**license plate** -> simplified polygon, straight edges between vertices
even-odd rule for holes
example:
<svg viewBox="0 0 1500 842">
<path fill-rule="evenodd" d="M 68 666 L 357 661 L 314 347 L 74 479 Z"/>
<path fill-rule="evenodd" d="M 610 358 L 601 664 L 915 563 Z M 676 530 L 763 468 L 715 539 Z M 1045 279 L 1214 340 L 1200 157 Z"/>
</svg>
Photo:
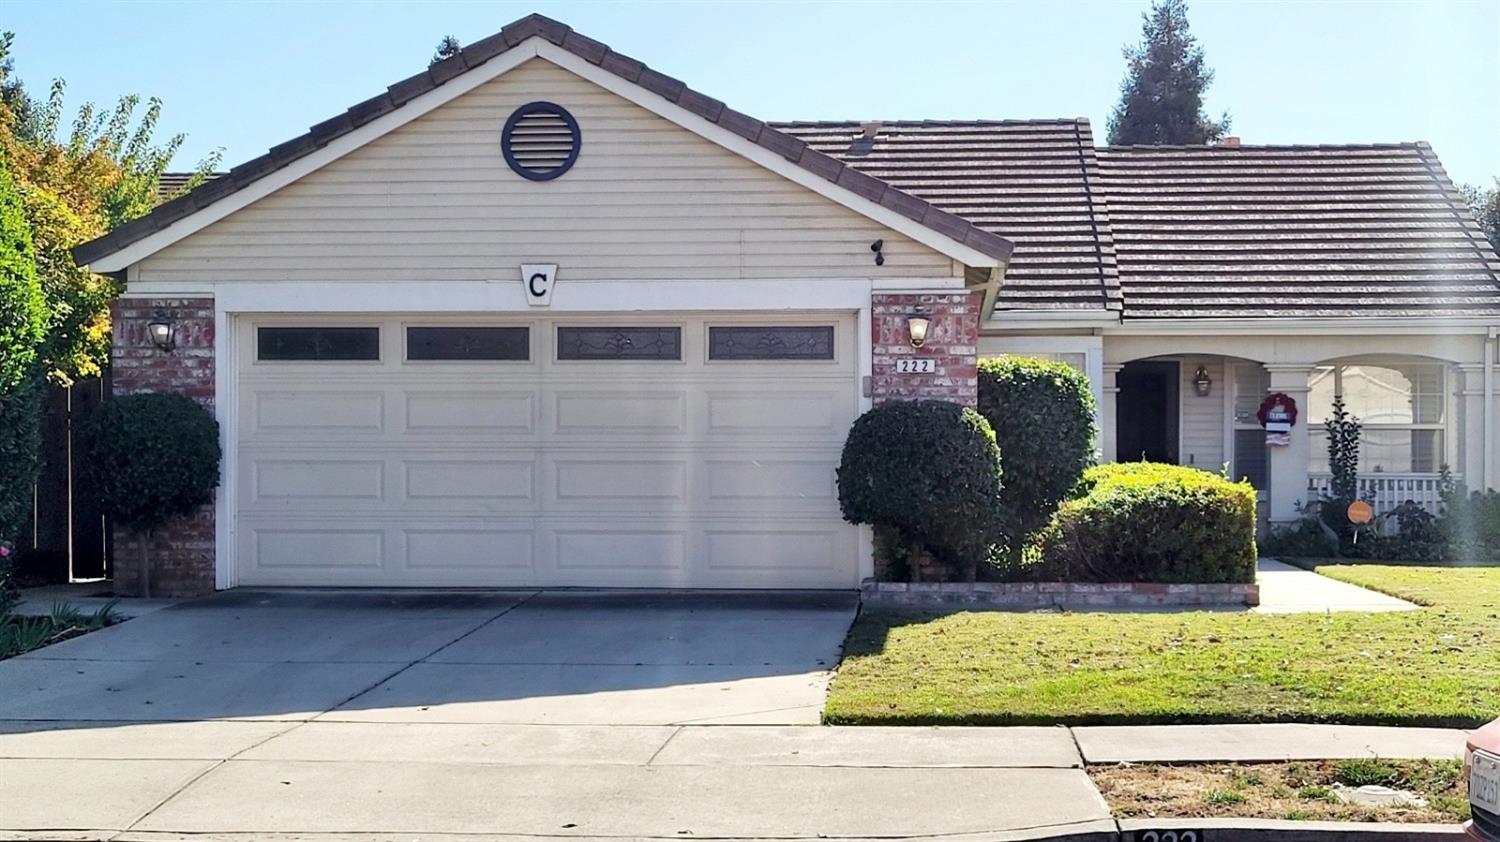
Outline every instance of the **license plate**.
<svg viewBox="0 0 1500 842">
<path fill-rule="evenodd" d="M 1469 800 L 1473 806 L 1493 814 L 1500 813 L 1500 757 L 1477 751 L 1473 757 L 1469 782 Z"/>
</svg>

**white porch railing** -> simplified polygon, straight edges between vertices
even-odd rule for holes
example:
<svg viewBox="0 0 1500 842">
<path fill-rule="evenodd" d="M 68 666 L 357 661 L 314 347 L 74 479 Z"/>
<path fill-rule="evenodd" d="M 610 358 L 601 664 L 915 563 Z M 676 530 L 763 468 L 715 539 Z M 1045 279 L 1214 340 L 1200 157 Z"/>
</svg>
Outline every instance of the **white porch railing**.
<svg viewBox="0 0 1500 842">
<path fill-rule="evenodd" d="M 1440 506 L 1442 484 L 1440 475 L 1435 473 L 1376 473 L 1362 476 L 1357 479 L 1360 498 L 1371 501 L 1377 515 L 1385 514 L 1409 500 L 1413 501 L 1431 513 L 1437 514 Z M 1316 500 L 1330 491 L 1331 475 L 1326 473 L 1309 475 L 1308 500 Z M 1462 475 L 1454 475 L 1453 480 L 1461 483 Z"/>
</svg>

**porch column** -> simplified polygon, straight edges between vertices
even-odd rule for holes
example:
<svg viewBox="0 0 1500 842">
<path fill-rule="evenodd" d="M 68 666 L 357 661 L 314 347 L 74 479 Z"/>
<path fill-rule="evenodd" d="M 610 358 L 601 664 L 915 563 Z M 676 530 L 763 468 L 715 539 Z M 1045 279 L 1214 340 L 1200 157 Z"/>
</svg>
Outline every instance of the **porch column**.
<svg viewBox="0 0 1500 842">
<path fill-rule="evenodd" d="M 1101 463 L 1115 462 L 1117 455 L 1116 428 L 1117 404 L 1119 389 L 1116 377 L 1124 364 L 1106 364 L 1101 366 L 1101 381 L 1099 407 L 1100 459 Z"/>
<path fill-rule="evenodd" d="M 1295 401 L 1298 409 L 1298 418 L 1290 433 L 1290 445 L 1269 448 L 1269 476 L 1270 520 L 1273 524 L 1292 522 L 1300 518 L 1297 504 L 1307 502 L 1311 442 L 1309 430 L 1309 378 L 1314 366 L 1301 364 L 1266 364 L 1265 368 L 1269 375 L 1269 393 L 1286 393 Z"/>
<path fill-rule="evenodd" d="M 1466 486 L 1473 490 L 1482 490 L 1486 483 L 1485 413 L 1484 398 L 1484 364 L 1465 364 L 1456 366 L 1459 372 L 1456 396 L 1461 408 L 1462 426 L 1453 425 L 1460 438 L 1458 445 L 1459 463 L 1453 466 L 1453 470 L 1462 472 Z"/>
</svg>

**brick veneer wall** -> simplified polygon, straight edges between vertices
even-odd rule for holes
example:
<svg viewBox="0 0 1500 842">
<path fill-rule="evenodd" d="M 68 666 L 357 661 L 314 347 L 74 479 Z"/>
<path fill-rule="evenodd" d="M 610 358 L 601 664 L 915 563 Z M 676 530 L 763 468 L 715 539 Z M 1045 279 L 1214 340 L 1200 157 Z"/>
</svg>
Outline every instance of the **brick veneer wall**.
<svg viewBox="0 0 1500 842">
<path fill-rule="evenodd" d="M 875 405 L 892 400 L 943 399 L 969 406 L 977 405 L 977 345 L 982 297 L 980 293 L 955 292 L 951 293 L 877 293 L 872 296 L 873 362 L 872 371 L 872 397 Z M 932 320 L 923 348 L 915 349 L 910 346 L 907 317 L 919 311 Z M 895 360 L 902 357 L 933 358 L 937 363 L 933 374 L 897 374 Z"/>
<path fill-rule="evenodd" d="M 215 398 L 214 301 L 208 298 L 121 298 L 113 306 L 112 367 L 112 393 L 117 396 L 147 392 L 174 392 L 188 395 L 213 411 Z M 153 531 L 148 549 L 151 566 L 150 587 L 152 596 L 195 596 L 213 592 L 215 581 L 215 515 L 211 505 Z M 141 560 L 141 535 L 116 528 L 113 560 L 114 590 L 123 595 L 142 595 Z M 151 343 L 147 326 L 159 313 L 176 323 L 176 350 L 163 353 Z"/>
</svg>

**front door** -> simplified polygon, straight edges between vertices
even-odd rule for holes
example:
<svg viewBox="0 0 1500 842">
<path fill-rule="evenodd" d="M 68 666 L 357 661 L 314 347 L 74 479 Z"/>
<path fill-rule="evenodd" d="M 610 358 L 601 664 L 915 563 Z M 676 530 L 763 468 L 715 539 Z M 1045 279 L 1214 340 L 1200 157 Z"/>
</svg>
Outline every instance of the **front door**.
<svg viewBox="0 0 1500 842">
<path fill-rule="evenodd" d="M 1173 361 L 1139 361 L 1126 364 L 1116 376 L 1118 389 L 1116 461 L 1150 461 L 1176 464 L 1178 460 L 1180 363 Z"/>
</svg>

